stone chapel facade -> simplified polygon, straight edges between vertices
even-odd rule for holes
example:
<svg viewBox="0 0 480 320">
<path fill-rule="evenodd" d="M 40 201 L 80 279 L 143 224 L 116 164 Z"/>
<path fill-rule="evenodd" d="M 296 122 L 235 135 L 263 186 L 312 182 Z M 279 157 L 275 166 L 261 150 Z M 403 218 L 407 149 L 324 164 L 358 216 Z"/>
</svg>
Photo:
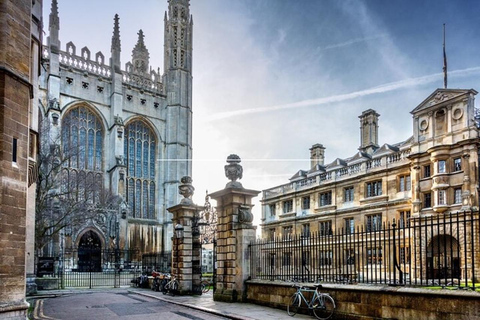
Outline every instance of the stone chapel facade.
<svg viewBox="0 0 480 320">
<path fill-rule="evenodd" d="M 117 211 L 100 213 L 95 217 L 68 228 L 54 241 L 46 246 L 44 254 L 56 254 L 60 244 L 64 247 L 77 247 L 86 240 L 96 242 L 97 247 L 104 248 L 135 249 L 144 254 L 168 250 L 171 245 L 172 227 L 170 213 L 165 209 L 179 203 L 178 186 L 180 178 L 191 174 L 192 142 L 192 47 L 193 21 L 189 11 L 189 0 L 168 0 L 168 10 L 165 14 L 164 55 L 163 70 L 151 66 L 145 36 L 141 29 L 138 33 L 138 41 L 132 51 L 132 60 L 122 65 L 121 61 L 120 18 L 115 14 L 110 56 L 91 51 L 88 47 L 77 48 L 73 42 L 67 42 L 63 50 L 59 36 L 60 20 L 57 0 L 52 0 L 48 39 L 42 53 L 44 71 L 40 79 L 40 119 L 50 127 L 41 139 L 51 145 L 50 150 L 76 148 L 77 153 L 63 164 L 63 183 L 74 180 L 94 181 L 123 201 Z"/>
</svg>

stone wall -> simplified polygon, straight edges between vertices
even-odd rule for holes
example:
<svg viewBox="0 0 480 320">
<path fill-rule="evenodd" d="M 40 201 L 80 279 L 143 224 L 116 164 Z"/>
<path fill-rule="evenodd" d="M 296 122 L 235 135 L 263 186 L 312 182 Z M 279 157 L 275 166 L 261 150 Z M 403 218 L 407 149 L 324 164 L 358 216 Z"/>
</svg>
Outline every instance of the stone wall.
<svg viewBox="0 0 480 320">
<path fill-rule="evenodd" d="M 324 284 L 323 291 L 329 293 L 335 299 L 336 305 L 335 319 L 418 319 L 426 320 L 431 319 L 480 319 L 480 293 L 461 290 L 435 290 L 415 288 L 354 285 L 334 285 Z M 253 303 L 278 308 L 285 309 L 289 298 L 295 291 L 291 284 L 283 282 L 279 282 L 251 280 L 247 282 L 247 301 Z"/>
<path fill-rule="evenodd" d="M 26 219 L 27 175 L 28 168 L 27 157 L 29 133 L 28 122 L 30 100 L 33 93 L 30 81 L 31 25 L 31 10 L 32 2 L 28 0 L 11 1 L 7 0 L 0 0 L 0 318 L 17 319 L 25 319 L 27 306 L 25 299 L 25 251 Z"/>
</svg>

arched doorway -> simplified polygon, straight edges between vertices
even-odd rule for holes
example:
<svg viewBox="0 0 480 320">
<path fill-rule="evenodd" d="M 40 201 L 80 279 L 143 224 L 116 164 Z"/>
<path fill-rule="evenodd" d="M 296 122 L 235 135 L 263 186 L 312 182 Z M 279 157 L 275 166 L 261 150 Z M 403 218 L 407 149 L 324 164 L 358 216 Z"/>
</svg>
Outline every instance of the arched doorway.
<svg viewBox="0 0 480 320">
<path fill-rule="evenodd" d="M 427 248 L 427 278 L 431 279 L 460 278 L 461 273 L 460 262 L 460 248 L 457 239 L 449 235 L 438 235 L 432 238 Z"/>
<path fill-rule="evenodd" d="M 101 262 L 101 251 L 102 247 L 100 238 L 96 232 L 90 230 L 83 234 L 80 240 L 78 248 L 78 271 L 83 272 L 98 272 L 102 271 Z"/>
</svg>

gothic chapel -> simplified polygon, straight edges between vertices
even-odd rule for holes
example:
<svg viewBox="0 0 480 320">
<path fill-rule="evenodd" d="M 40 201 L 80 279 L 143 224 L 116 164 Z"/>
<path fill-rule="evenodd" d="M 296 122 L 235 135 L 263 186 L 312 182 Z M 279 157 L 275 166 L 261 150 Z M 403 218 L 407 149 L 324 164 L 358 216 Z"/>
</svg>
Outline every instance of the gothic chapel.
<svg viewBox="0 0 480 320">
<path fill-rule="evenodd" d="M 62 247 L 78 247 L 86 241 L 94 242 L 96 247 L 129 250 L 135 249 L 143 253 L 152 253 L 171 249 L 172 226 L 171 217 L 166 208 L 179 203 L 178 184 L 181 177 L 191 174 L 192 142 L 192 33 L 193 21 L 189 12 L 190 0 L 168 0 L 168 8 L 164 20 L 164 69 L 150 67 L 145 35 L 142 30 L 138 31 L 138 41 L 132 51 L 132 59 L 122 65 L 120 58 L 121 47 L 120 18 L 115 14 L 111 47 L 111 55 L 106 57 L 102 52 L 92 53 L 88 47 L 77 48 L 73 42 L 68 42 L 63 49 L 59 38 L 60 22 L 57 0 L 52 0 L 47 45 L 43 47 L 42 57 L 43 73 L 40 80 L 39 95 L 39 119 L 50 127 L 40 133 L 41 148 L 59 149 L 64 151 L 72 147 L 78 151 L 62 165 L 62 185 L 83 180 L 93 182 L 112 193 L 121 203 L 118 210 L 106 210 L 67 228 L 45 247 L 44 254 L 54 254 Z"/>
</svg>

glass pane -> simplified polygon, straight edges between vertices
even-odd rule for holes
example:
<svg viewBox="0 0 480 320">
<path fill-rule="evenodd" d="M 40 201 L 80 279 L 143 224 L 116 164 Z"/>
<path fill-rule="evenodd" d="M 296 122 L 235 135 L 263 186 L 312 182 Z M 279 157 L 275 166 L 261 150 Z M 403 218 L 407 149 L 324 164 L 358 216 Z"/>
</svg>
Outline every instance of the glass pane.
<svg viewBox="0 0 480 320">
<path fill-rule="evenodd" d="M 140 217 L 141 209 L 141 184 L 140 180 L 138 180 L 136 181 L 135 192 L 135 217 Z"/>
<path fill-rule="evenodd" d="M 95 130 L 91 129 L 89 130 L 88 131 L 88 162 L 87 160 L 88 167 L 86 167 L 90 170 L 93 170 L 94 156 L 94 131 Z"/>
<path fill-rule="evenodd" d="M 149 150 L 149 146 L 148 141 L 146 141 L 144 142 L 143 151 L 143 176 L 144 178 L 148 178 L 148 168 L 149 156 L 148 154 Z"/>
<path fill-rule="evenodd" d="M 155 179 L 155 143 L 153 142 L 151 143 L 150 144 L 150 179 Z"/>
<path fill-rule="evenodd" d="M 85 169 L 86 143 L 86 131 L 84 127 L 81 127 L 80 130 L 79 149 L 79 169 Z"/>
<path fill-rule="evenodd" d="M 128 181 L 127 190 L 127 199 L 129 206 L 129 207 L 132 211 L 130 215 L 135 216 L 134 211 L 135 210 L 134 203 L 134 181 L 133 179 L 129 179 Z"/>
<path fill-rule="evenodd" d="M 155 185 L 152 181 L 150 184 L 150 188 L 149 207 L 149 215 L 151 219 L 154 219 L 155 217 Z"/>
<path fill-rule="evenodd" d="M 135 177 L 142 177 L 142 172 L 141 174 L 142 168 L 141 164 L 142 156 L 142 142 L 139 140 L 137 140 L 136 147 L 136 153 L 135 158 L 136 156 L 135 171 Z"/>
<path fill-rule="evenodd" d="M 101 131 L 97 131 L 96 134 L 96 140 L 95 147 L 96 151 L 95 162 L 95 170 L 99 171 L 100 170 L 102 169 L 102 165 L 101 167 L 102 161 L 103 141 L 102 133 Z"/>
<path fill-rule="evenodd" d="M 129 141 L 128 160 L 128 175 L 130 176 L 134 176 L 134 160 L 135 154 L 134 139 L 130 137 Z"/>
<path fill-rule="evenodd" d="M 142 210 L 142 218 L 149 218 L 148 213 L 148 185 L 147 181 L 145 181 L 144 180 L 143 185 Z"/>
</svg>

